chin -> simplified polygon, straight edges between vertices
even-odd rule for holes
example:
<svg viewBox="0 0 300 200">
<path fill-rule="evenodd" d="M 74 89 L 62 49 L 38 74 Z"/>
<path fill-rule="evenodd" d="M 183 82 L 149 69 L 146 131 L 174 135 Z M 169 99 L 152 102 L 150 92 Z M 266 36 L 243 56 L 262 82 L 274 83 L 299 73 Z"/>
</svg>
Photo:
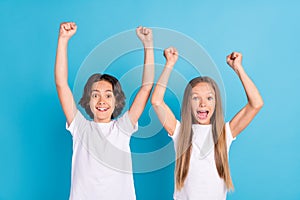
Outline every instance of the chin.
<svg viewBox="0 0 300 200">
<path fill-rule="evenodd" d="M 200 124 L 205 125 L 209 125 L 210 123 L 210 119 L 201 120 L 199 119 L 196 121 Z"/>
</svg>

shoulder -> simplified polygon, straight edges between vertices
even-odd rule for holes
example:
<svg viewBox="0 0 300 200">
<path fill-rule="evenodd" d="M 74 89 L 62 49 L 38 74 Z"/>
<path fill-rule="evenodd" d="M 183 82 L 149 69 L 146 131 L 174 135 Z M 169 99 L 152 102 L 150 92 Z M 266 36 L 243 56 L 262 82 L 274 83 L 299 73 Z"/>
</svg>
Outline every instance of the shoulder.
<svg viewBox="0 0 300 200">
<path fill-rule="evenodd" d="M 225 123 L 225 128 L 226 140 L 228 151 L 231 144 L 236 138 L 236 137 L 233 138 L 231 130 L 230 123 L 228 122 Z"/>
<path fill-rule="evenodd" d="M 169 135 L 173 140 L 177 140 L 180 130 L 181 123 L 179 122 L 181 121 L 176 120 L 176 125 L 173 135 Z"/>
<path fill-rule="evenodd" d="M 77 110 L 74 118 L 70 124 L 69 126 L 67 122 L 66 125 L 66 129 L 71 132 L 72 135 L 74 136 L 75 133 L 79 131 L 83 131 L 81 130 L 84 129 L 88 123 L 91 123 L 91 121 L 87 120 L 82 114 L 79 110 Z"/>
<path fill-rule="evenodd" d="M 114 125 L 115 123 L 116 128 L 120 129 L 121 131 L 128 135 L 132 135 L 132 133 L 136 132 L 138 129 L 138 121 L 134 126 L 131 122 L 131 120 L 130 120 L 128 111 L 127 111 L 118 118 L 114 120 Z"/>
</svg>

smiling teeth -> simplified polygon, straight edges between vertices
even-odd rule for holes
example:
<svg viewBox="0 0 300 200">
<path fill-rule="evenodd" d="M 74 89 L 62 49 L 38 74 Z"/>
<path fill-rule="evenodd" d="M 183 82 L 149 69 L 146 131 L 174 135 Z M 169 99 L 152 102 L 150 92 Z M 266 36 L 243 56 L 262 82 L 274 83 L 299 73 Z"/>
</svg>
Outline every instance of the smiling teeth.
<svg viewBox="0 0 300 200">
<path fill-rule="evenodd" d="M 106 111 L 108 109 L 106 108 L 96 108 L 101 111 Z"/>
</svg>

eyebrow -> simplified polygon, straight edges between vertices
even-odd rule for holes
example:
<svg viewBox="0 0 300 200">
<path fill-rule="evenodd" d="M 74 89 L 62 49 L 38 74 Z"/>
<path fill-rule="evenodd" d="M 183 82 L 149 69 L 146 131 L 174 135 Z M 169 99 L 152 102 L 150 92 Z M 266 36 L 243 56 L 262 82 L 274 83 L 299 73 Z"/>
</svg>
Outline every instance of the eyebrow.
<svg viewBox="0 0 300 200">
<path fill-rule="evenodd" d="M 91 91 L 94 92 L 99 92 L 100 93 L 102 91 L 95 89 Z M 112 90 L 106 90 L 103 92 L 112 92 Z"/>
<path fill-rule="evenodd" d="M 215 95 L 214 94 L 213 92 L 209 92 L 205 94 L 211 95 Z M 191 93 L 191 95 L 198 95 L 198 93 L 194 92 L 195 93 Z"/>
</svg>

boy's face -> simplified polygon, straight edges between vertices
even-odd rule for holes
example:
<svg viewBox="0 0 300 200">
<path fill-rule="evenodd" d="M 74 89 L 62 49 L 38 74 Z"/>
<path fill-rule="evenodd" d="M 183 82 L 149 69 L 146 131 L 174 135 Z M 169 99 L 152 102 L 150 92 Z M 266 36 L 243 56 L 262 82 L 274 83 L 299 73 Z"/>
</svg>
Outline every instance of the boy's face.
<svg viewBox="0 0 300 200">
<path fill-rule="evenodd" d="M 192 114 L 196 120 L 199 124 L 207 125 L 211 123 L 210 120 L 215 110 L 215 94 L 214 90 L 211 86 L 211 85 L 205 82 L 201 82 L 196 85 L 196 86 L 192 88 L 191 95 Z"/>
<path fill-rule="evenodd" d="M 94 121 L 100 123 L 106 123 L 111 121 L 111 117 L 114 111 L 115 107 L 115 97 L 113 93 L 113 90 L 112 85 L 110 82 L 103 80 L 96 82 L 92 85 L 92 90 L 90 100 L 90 108 L 94 116 Z"/>
</svg>

